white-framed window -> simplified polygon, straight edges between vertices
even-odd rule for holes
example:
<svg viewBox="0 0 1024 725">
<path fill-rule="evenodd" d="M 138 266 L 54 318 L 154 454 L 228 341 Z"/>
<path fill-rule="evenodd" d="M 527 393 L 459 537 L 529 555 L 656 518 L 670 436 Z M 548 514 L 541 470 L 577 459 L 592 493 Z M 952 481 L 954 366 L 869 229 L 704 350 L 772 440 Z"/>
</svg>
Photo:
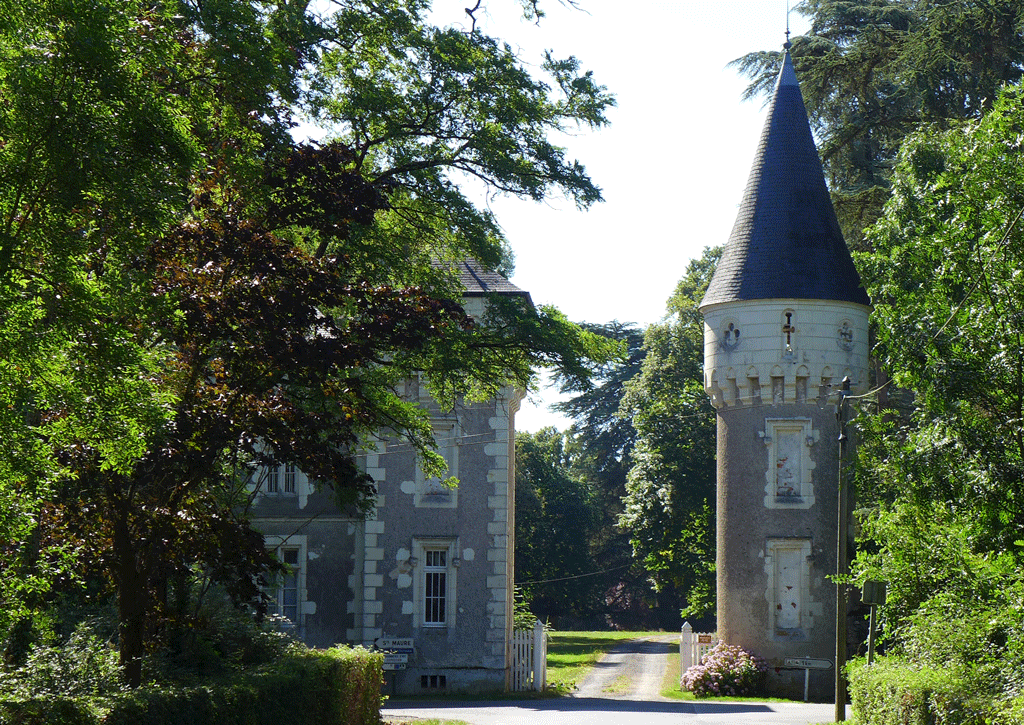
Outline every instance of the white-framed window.
<svg viewBox="0 0 1024 725">
<path fill-rule="evenodd" d="M 304 616 L 309 608 L 305 591 L 306 569 L 306 536 L 281 537 L 277 536 L 266 536 L 265 540 L 268 548 L 285 567 L 285 571 L 277 574 L 263 591 L 269 598 L 267 615 L 283 618 L 282 625 L 285 628 L 297 628 L 301 636 L 304 625 Z"/>
<path fill-rule="evenodd" d="M 766 419 L 763 437 L 768 453 L 768 460 L 764 504 L 768 508 L 810 508 L 815 501 L 812 473 L 815 466 L 810 455 L 810 450 L 817 438 L 810 418 L 793 418 L 789 419 Z"/>
<path fill-rule="evenodd" d="M 299 548 L 290 546 L 280 546 L 276 552 L 279 559 L 286 567 L 286 571 L 278 575 L 275 587 L 268 593 L 271 597 L 271 601 L 268 607 L 268 613 L 281 616 L 293 623 L 297 623 L 299 619 Z"/>
<path fill-rule="evenodd" d="M 430 539 L 414 539 L 414 555 L 417 562 L 416 582 L 414 595 L 415 601 L 416 624 L 423 627 L 436 628 L 453 626 L 455 617 L 456 572 L 459 562 L 456 556 L 455 540 L 449 539 Z"/>
<path fill-rule="evenodd" d="M 262 469 L 263 482 L 262 487 L 264 493 L 274 495 L 298 495 L 302 476 L 294 464 L 281 464 Z"/>
</svg>

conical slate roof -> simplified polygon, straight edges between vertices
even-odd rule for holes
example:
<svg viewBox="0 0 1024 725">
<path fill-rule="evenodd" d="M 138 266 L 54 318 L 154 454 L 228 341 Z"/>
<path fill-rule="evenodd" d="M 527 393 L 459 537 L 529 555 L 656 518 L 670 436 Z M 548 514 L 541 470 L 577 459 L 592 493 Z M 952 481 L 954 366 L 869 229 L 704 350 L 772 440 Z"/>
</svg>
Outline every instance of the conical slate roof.
<svg viewBox="0 0 1024 725">
<path fill-rule="evenodd" d="M 868 305 L 870 300 L 863 288 L 841 233 L 831 201 L 790 56 L 786 52 L 743 199 L 734 227 L 701 306 L 744 300 L 789 298 L 845 301 Z"/>
</svg>

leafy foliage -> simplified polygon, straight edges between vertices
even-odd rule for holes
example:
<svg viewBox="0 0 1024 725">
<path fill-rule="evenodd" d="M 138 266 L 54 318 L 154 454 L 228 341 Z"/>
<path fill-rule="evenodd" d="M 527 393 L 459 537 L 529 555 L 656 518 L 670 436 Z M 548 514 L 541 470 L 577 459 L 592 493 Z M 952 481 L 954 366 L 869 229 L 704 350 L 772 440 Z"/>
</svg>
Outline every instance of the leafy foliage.
<svg viewBox="0 0 1024 725">
<path fill-rule="evenodd" d="M 44 696 L 74 697 L 93 696 L 109 696 L 122 690 L 123 686 L 116 648 L 108 641 L 96 635 L 89 623 L 81 623 L 67 640 L 52 646 L 41 646 L 33 650 L 25 665 L 2 679 L 6 696 L 12 699 L 29 699 Z"/>
<path fill-rule="evenodd" d="M 888 580 L 889 597 L 882 613 L 891 651 L 938 669 L 992 698 L 1020 695 L 1021 652 L 1013 640 L 1021 630 L 1020 563 L 1024 525 L 1021 479 L 1024 452 L 1021 305 L 1024 295 L 1019 279 L 1023 177 L 1014 160 L 1024 126 L 1019 85 L 1006 89 L 982 119 L 942 132 L 932 130 L 912 137 L 901 150 L 885 215 L 869 233 L 875 252 L 859 256 L 878 324 L 876 355 L 891 372 L 894 383 L 915 391 L 915 410 L 903 419 L 885 412 L 861 418 L 864 437 L 857 474 L 858 495 L 864 508 L 863 543 L 855 567 L 857 578 Z"/>
<path fill-rule="evenodd" d="M 599 599 L 599 588 L 591 574 L 601 568 L 591 557 L 588 545 L 597 517 L 593 494 L 585 482 L 575 476 L 564 448 L 564 435 L 552 428 L 544 428 L 535 434 L 518 433 L 516 437 L 516 579 L 533 613 L 544 622 L 554 618 L 557 627 L 559 618 L 570 616 L 581 618 L 591 615 Z"/>
<path fill-rule="evenodd" d="M 867 667 L 863 660 L 853 661 L 848 668 L 852 707 L 857 722 L 867 725 L 886 725 L 911 722 L 930 722 L 996 725 L 1009 725 L 1016 722 L 1013 703 L 998 703 L 973 691 L 970 684 L 957 677 L 955 673 L 918 664 L 897 658 L 886 658 Z"/>
<path fill-rule="evenodd" d="M 957 503 L 957 510 L 981 517 L 988 539 L 979 545 L 1005 551 L 1021 536 L 1023 441 L 1020 410 L 1024 409 L 1020 304 L 1024 296 L 1017 271 L 1021 234 L 1021 173 L 1011 159 L 1021 123 L 1019 87 L 1007 92 L 983 121 L 954 131 L 919 136 L 902 153 L 892 203 L 871 236 L 878 253 L 861 257 L 865 278 L 873 296 L 879 329 L 876 353 L 892 373 L 895 384 L 916 390 L 920 412 L 912 429 L 893 431 L 890 441 L 913 452 L 915 489 L 920 496 Z M 873 480 L 880 493 L 893 492 L 891 480 L 881 475 Z"/>
<path fill-rule="evenodd" d="M 594 369 L 589 386 L 581 388 L 562 376 L 557 377 L 560 392 L 573 396 L 552 407 L 574 420 L 566 434 L 566 446 L 576 473 L 589 483 L 595 500 L 598 517 L 590 542 L 591 555 L 600 572 L 604 619 L 613 627 L 626 629 L 671 628 L 677 625 L 674 601 L 661 608 L 663 598 L 659 592 L 652 594 L 648 573 L 634 557 L 628 533 L 618 525 L 623 512 L 628 472 L 632 468 L 637 435 L 629 412 L 620 407 L 630 380 L 639 374 L 645 354 L 643 331 L 631 324 L 614 321 L 605 325 L 584 325 L 585 329 L 624 344 L 623 356 Z"/>
<path fill-rule="evenodd" d="M 592 367 L 588 380 L 573 379 L 562 373 L 556 375 L 554 381 L 562 392 L 573 396 L 553 406 L 573 419 L 572 425 L 562 436 L 561 449 L 547 448 L 548 464 L 569 478 L 581 481 L 587 487 L 593 521 L 587 533 L 587 549 L 591 568 L 585 580 L 579 580 L 585 594 L 573 609 L 573 626 L 579 626 L 582 618 L 599 626 L 628 629 L 651 628 L 671 628 L 680 625 L 678 598 L 672 586 L 652 591 L 650 571 L 634 555 L 629 532 L 618 526 L 624 507 L 628 471 L 634 466 L 636 435 L 631 411 L 621 408 L 630 380 L 638 375 L 647 352 L 642 331 L 631 325 L 615 321 L 605 325 L 583 324 L 585 330 L 622 346 L 622 355 Z M 524 528 L 517 540 L 517 547 L 525 552 L 535 547 L 531 537 L 543 530 Z M 520 495 L 525 515 L 533 515 Z"/>
<path fill-rule="evenodd" d="M 538 620 L 532 611 L 530 603 L 526 599 L 521 587 L 516 586 L 514 591 L 513 610 L 513 628 L 516 630 L 532 630 Z"/>
</svg>

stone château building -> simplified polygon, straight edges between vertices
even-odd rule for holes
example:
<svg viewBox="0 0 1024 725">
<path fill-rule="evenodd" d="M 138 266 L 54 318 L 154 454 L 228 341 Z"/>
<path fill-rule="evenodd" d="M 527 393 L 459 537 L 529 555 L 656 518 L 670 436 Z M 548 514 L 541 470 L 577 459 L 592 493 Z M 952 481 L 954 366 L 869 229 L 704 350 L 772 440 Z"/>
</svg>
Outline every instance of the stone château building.
<svg viewBox="0 0 1024 725">
<path fill-rule="evenodd" d="M 507 686 L 512 626 L 514 503 L 514 417 L 523 393 L 509 387 L 487 403 L 459 404 L 453 412 L 440 409 L 417 379 L 405 381 L 405 395 L 429 411 L 439 449 L 460 484 L 450 489 L 437 479 L 424 478 L 410 444 L 398 438 L 382 438 L 364 462 L 378 489 L 374 513 L 367 521 L 337 508 L 331 491 L 317 491 L 302 472 L 288 465 L 260 473 L 253 513 L 254 523 L 292 572 L 271 592 L 274 611 L 290 620 L 298 636 L 310 646 L 327 647 L 341 642 L 371 646 L 389 641 L 401 651 L 388 676 L 396 692 L 411 694 L 444 691 L 502 690 Z M 488 294 L 529 296 L 499 275 L 485 272 L 472 263 L 460 266 L 466 312 L 477 318 L 483 315 Z"/>
<path fill-rule="evenodd" d="M 735 225 L 700 308 L 705 320 L 705 386 L 717 413 L 717 617 L 719 638 L 769 659 L 771 692 L 797 697 L 803 696 L 805 670 L 785 668 L 787 658 L 835 659 L 836 586 L 828 577 L 836 572 L 838 525 L 839 430 L 836 413 L 841 380 L 850 378 L 852 394 L 865 392 L 868 381 L 868 299 L 844 242 L 829 195 L 791 59 L 787 49 Z M 833 671 L 810 670 L 811 699 L 831 700 Z"/>
</svg>

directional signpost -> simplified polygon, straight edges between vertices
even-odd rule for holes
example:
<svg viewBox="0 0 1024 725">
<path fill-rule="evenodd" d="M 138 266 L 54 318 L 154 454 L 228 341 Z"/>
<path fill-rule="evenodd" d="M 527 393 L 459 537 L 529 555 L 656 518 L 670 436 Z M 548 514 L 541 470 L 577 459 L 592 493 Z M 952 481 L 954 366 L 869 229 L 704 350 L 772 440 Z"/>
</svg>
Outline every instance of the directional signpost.
<svg viewBox="0 0 1024 725">
<path fill-rule="evenodd" d="M 809 676 L 810 670 L 830 670 L 833 666 L 833 662 L 827 659 L 788 657 L 784 659 L 784 667 L 791 668 L 800 668 L 805 670 L 804 702 L 808 702 L 809 686 Z"/>
<path fill-rule="evenodd" d="M 377 648 L 385 653 L 384 657 L 383 670 L 389 671 L 407 670 L 409 656 L 415 654 L 415 644 L 413 638 L 388 638 L 380 637 L 373 642 Z"/>
<path fill-rule="evenodd" d="M 415 653 L 415 641 L 411 638 L 387 638 L 381 637 L 374 641 L 375 646 L 380 650 L 387 652 L 410 654 Z"/>
<path fill-rule="evenodd" d="M 409 655 L 404 653 L 385 653 L 384 658 L 383 669 L 392 671 L 399 670 L 403 670 L 407 668 L 408 660 Z"/>
<path fill-rule="evenodd" d="M 784 667 L 800 668 L 803 669 L 827 670 L 833 667 L 832 661 L 825 659 L 801 658 L 784 658 Z"/>
</svg>

